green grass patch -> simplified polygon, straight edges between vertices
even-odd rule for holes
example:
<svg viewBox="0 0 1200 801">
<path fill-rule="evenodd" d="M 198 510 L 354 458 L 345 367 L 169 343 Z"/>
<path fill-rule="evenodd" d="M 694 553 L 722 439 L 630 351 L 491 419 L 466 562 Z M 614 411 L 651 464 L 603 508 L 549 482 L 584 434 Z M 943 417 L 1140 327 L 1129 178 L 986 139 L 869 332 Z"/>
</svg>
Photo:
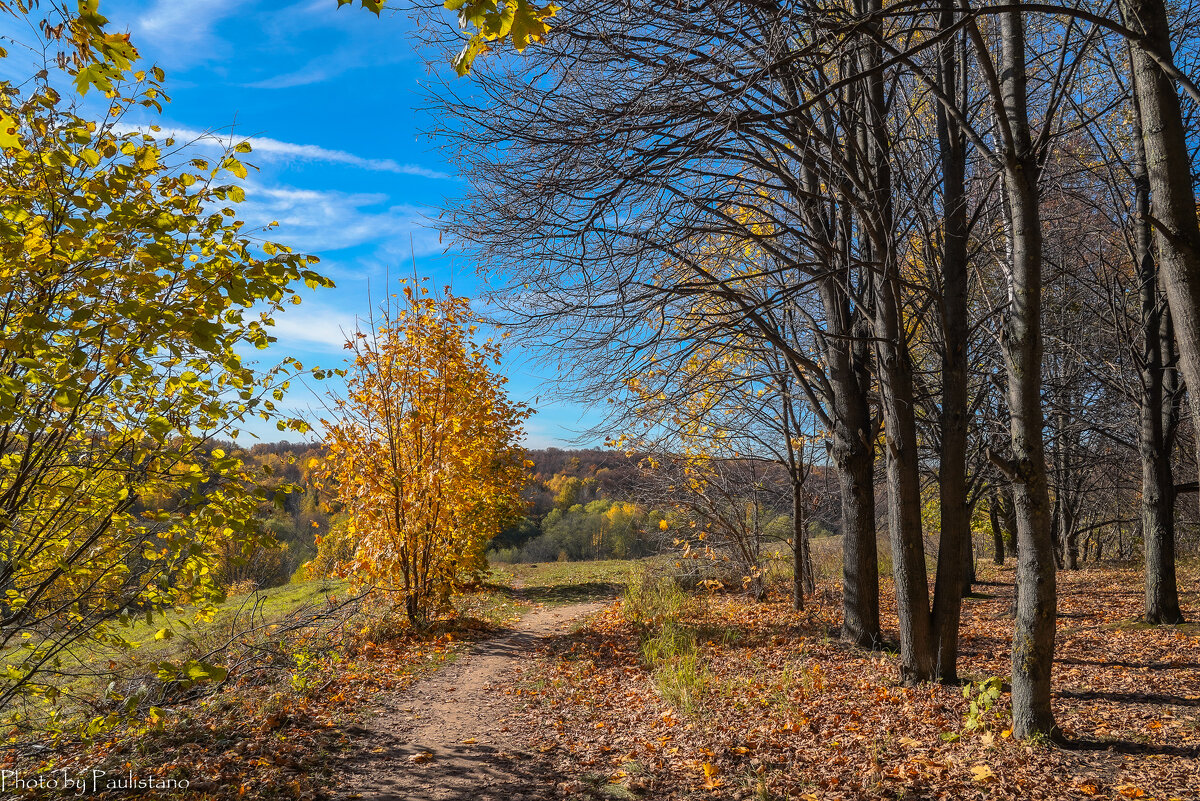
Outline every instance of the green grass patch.
<svg viewBox="0 0 1200 801">
<path fill-rule="evenodd" d="M 622 599 L 622 612 L 625 618 L 641 628 L 641 659 L 652 674 L 662 697 L 686 715 L 692 715 L 699 711 L 703 697 L 713 682 L 701 651 L 701 642 L 716 638 L 724 640 L 726 635 L 722 628 L 708 625 L 703 620 L 693 621 L 698 599 L 684 591 L 674 577 L 659 575 L 650 570 L 643 570 L 628 586 Z"/>
<path fill-rule="evenodd" d="M 526 601 L 554 606 L 585 602 L 613 600 L 620 596 L 649 563 L 662 562 L 662 556 L 636 560 L 610 560 L 567 562 L 552 562 L 528 564 L 493 564 L 493 574 L 498 584 L 508 584 Z"/>
</svg>

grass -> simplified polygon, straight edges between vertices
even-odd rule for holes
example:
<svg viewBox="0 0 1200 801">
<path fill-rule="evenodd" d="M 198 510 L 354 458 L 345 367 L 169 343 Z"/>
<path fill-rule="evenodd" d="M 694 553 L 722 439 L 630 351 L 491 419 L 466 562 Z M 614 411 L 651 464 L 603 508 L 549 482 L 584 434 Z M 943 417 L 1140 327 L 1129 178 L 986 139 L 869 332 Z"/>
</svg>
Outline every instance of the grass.
<svg viewBox="0 0 1200 801">
<path fill-rule="evenodd" d="M 235 638 L 238 633 L 254 629 L 265 634 L 292 616 L 328 607 L 332 598 L 345 595 L 345 583 L 321 580 L 296 583 L 228 598 L 217 604 L 211 617 L 199 618 L 193 610 L 176 610 L 140 614 L 127 626 L 115 626 L 115 632 L 134 645 L 128 648 L 90 645 L 71 649 L 62 655 L 62 664 L 56 674 L 46 674 L 45 680 L 58 688 L 66 699 L 86 699 L 106 694 L 104 688 L 111 682 L 135 684 L 147 673 L 154 673 L 156 663 L 184 661 L 201 657 Z M 64 710 L 70 715 L 76 706 L 69 701 Z"/>
<path fill-rule="evenodd" d="M 641 648 L 643 661 L 651 670 L 660 693 L 669 702 L 687 716 L 697 712 L 711 679 L 693 626 L 674 620 L 666 620 L 657 627 L 647 632 L 642 641 Z"/>
<path fill-rule="evenodd" d="M 592 601 L 613 600 L 620 596 L 645 566 L 662 562 L 663 556 L 637 560 L 614 560 L 520 564 L 493 564 L 493 574 L 498 585 L 508 585 L 515 589 L 524 600 L 549 606 L 555 606 Z"/>
<path fill-rule="evenodd" d="M 685 593 L 674 577 L 659 575 L 645 568 L 629 583 L 622 599 L 622 612 L 625 618 L 641 628 L 641 655 L 643 663 L 650 669 L 660 695 L 685 714 L 692 715 L 699 711 L 703 699 L 713 681 L 701 650 L 702 627 L 691 620 L 699 599 Z"/>
<path fill-rule="evenodd" d="M 139 661 L 170 659 L 181 652 L 201 647 L 221 637 L 227 637 L 243 627 L 271 625 L 303 611 L 326 606 L 330 600 L 343 595 L 346 589 L 344 582 L 320 580 L 291 584 L 228 598 L 217 605 L 211 618 L 197 620 L 194 612 L 184 610 L 158 613 L 138 618 L 131 626 L 120 630 L 121 634 L 139 646 L 127 653 L 136 654 Z M 105 661 L 115 658 L 122 653 L 115 650 L 90 652 L 81 659 L 82 663 Z M 156 633 L 167 628 L 177 635 L 166 639 L 156 639 Z"/>
<path fill-rule="evenodd" d="M 216 605 L 216 612 L 210 620 L 196 621 L 193 613 L 185 611 L 180 612 L 158 613 L 149 622 L 144 616 L 122 632 L 131 641 L 142 643 L 141 653 L 158 641 L 170 651 L 170 642 L 153 640 L 155 633 L 165 627 L 181 630 L 196 638 L 219 631 L 223 632 L 250 620 L 269 622 L 279 620 L 307 608 L 321 606 L 329 600 L 343 594 L 347 588 L 344 581 L 315 580 L 289 584 L 283 586 L 231 597 Z"/>
<path fill-rule="evenodd" d="M 194 611 L 182 610 L 142 615 L 118 632 L 135 647 L 78 648 L 65 655 L 60 673 L 48 678 L 62 693 L 66 716 L 88 709 L 88 699 L 107 695 L 106 686 L 113 681 L 118 690 L 152 683 L 159 662 L 179 663 L 213 654 L 208 660 L 221 665 L 242 645 L 255 642 L 278 652 L 276 661 L 288 662 L 287 654 L 323 653 L 345 634 L 341 629 L 349 626 L 359 639 L 384 642 L 403 635 L 409 624 L 386 604 L 365 603 L 322 618 L 321 613 L 332 612 L 335 604 L 353 599 L 353 591 L 345 581 L 315 580 L 295 583 L 227 598 L 216 606 L 211 617 L 198 619 Z M 431 637 L 452 633 L 457 644 L 439 655 L 438 659 L 422 664 L 422 668 L 435 668 L 457 654 L 456 645 L 517 621 L 527 605 L 500 588 L 488 586 L 453 597 L 454 614 L 433 621 L 422 636 Z M 299 660 L 295 672 L 301 673 Z M 234 643 L 232 652 L 225 647 Z"/>
</svg>

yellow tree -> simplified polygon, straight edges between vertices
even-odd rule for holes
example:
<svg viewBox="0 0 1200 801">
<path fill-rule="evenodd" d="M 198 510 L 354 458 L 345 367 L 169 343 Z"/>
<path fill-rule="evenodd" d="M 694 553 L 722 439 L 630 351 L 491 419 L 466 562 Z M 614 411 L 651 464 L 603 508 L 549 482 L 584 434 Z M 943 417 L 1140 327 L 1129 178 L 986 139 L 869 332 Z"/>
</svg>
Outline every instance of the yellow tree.
<svg viewBox="0 0 1200 801">
<path fill-rule="evenodd" d="M 127 132 L 121 117 L 133 108 L 141 115 L 165 103 L 161 70 L 135 71 L 136 52 L 125 36 L 105 33 L 95 2 L 79 2 L 75 17 L 65 3 L 46 3 L 48 16 L 24 46 L 42 52 L 65 48 L 42 71 L 22 79 L 0 81 L 0 653 L 0 711 L 21 726 L 47 713 L 40 706 L 77 690 L 68 680 L 90 667 L 79 660 L 96 648 L 130 647 L 122 631 L 135 611 L 149 620 L 169 607 L 198 605 L 202 613 L 219 590 L 211 576 L 220 549 L 251 550 L 270 541 L 254 518 L 262 495 L 242 461 L 214 446 L 256 415 L 276 419 L 280 429 L 304 424 L 280 418 L 276 406 L 295 361 L 264 374 L 242 359 L 242 351 L 269 346 L 271 314 L 298 300 L 294 287 L 302 281 L 315 288 L 330 283 L 309 268 L 313 260 L 262 238 L 237 219 L 249 144 L 234 144 L 217 159 L 172 163 L 176 142 Z M 76 96 L 55 88 L 68 83 L 105 94 L 108 110 L 96 119 L 82 116 Z M 200 664 L 161 670 L 191 680 L 210 675 Z M 0 3 L 0 14 L 26 15 L 36 3 Z M 21 66 L 0 52 L 6 76 L 20 76 Z"/>
<path fill-rule="evenodd" d="M 353 554 L 334 569 L 403 601 L 409 621 L 416 626 L 427 620 L 432 600 L 445 597 L 465 574 L 483 568 L 485 546 L 524 506 L 519 494 L 529 472 L 519 441 L 529 409 L 506 398 L 505 379 L 492 369 L 500 364 L 500 346 L 492 339 L 476 342 L 479 320 L 465 299 L 451 295 L 431 296 L 423 285 L 405 283 L 401 294 L 393 296 L 381 309 L 381 318 L 370 333 L 358 332 L 345 346 L 354 356 L 347 374 L 347 396 L 335 400 L 333 420 L 322 420 L 328 432 L 327 483 L 348 515 L 348 523 L 321 548 L 337 548 L 336 537 L 351 537 Z"/>
</svg>

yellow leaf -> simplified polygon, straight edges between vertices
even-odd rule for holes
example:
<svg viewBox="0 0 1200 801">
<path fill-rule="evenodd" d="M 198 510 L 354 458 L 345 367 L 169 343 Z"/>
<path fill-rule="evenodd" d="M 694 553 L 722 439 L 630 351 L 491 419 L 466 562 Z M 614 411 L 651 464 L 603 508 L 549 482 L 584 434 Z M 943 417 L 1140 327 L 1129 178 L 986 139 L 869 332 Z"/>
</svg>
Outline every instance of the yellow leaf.
<svg viewBox="0 0 1200 801">
<path fill-rule="evenodd" d="M 985 764 L 980 764 L 971 768 L 972 777 L 977 782 L 981 783 L 991 781 L 995 779 L 995 773 L 989 765 Z"/>
<path fill-rule="evenodd" d="M 19 136 L 17 135 L 18 127 L 17 121 L 13 118 L 0 112 L 0 147 L 5 148 L 20 148 L 21 144 Z"/>
</svg>

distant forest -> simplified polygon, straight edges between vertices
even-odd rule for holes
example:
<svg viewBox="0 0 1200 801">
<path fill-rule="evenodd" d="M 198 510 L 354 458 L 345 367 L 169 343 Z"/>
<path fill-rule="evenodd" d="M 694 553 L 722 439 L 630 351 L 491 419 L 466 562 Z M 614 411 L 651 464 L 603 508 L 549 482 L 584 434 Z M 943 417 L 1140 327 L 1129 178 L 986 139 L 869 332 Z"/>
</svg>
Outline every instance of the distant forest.
<svg viewBox="0 0 1200 801">
<path fill-rule="evenodd" d="M 673 544 L 676 532 L 663 529 L 663 520 L 679 514 L 672 499 L 658 487 L 648 485 L 642 457 L 608 449 L 562 449 L 553 447 L 526 451 L 533 465 L 524 496 L 528 504 L 526 516 L 503 529 L 490 546 L 491 559 L 503 562 L 537 562 L 641 557 L 655 553 Z M 231 554 L 222 562 L 221 578 L 226 587 L 246 582 L 267 588 L 305 577 L 300 571 L 318 555 L 314 540 L 340 522 L 339 514 L 321 499 L 309 460 L 324 457 L 324 445 L 281 442 L 257 444 L 246 450 L 226 444 L 226 449 L 240 456 L 249 465 L 266 470 L 266 486 L 275 490 L 272 501 L 261 508 L 265 526 L 276 538 L 280 547 L 247 554 Z M 790 515 L 788 478 L 764 463 L 759 482 L 766 487 L 758 500 L 769 521 L 779 517 L 780 537 L 784 537 L 783 519 Z M 815 499 L 811 528 L 816 536 L 837 532 L 837 510 Z M 823 478 L 818 468 L 810 479 L 810 487 L 821 488 Z"/>
</svg>

